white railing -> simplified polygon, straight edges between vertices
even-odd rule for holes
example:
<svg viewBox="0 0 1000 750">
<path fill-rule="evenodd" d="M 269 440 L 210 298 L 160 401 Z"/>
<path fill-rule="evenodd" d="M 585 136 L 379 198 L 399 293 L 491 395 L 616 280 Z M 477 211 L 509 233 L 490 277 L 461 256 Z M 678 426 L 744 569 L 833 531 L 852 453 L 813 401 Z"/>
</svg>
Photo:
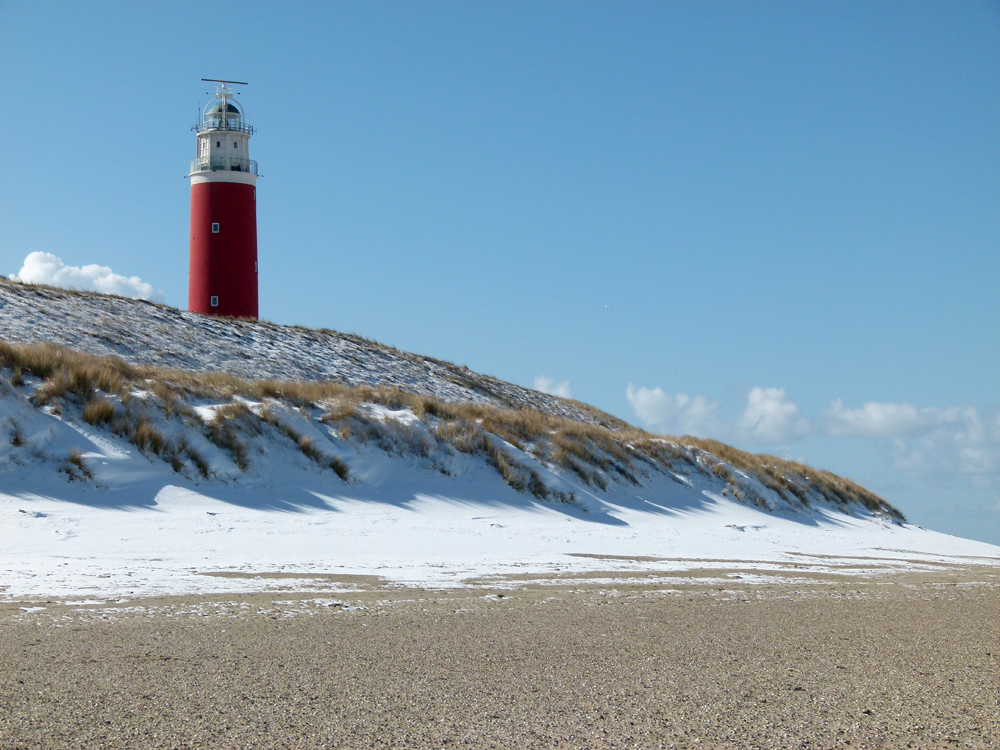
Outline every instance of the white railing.
<svg viewBox="0 0 1000 750">
<path fill-rule="evenodd" d="M 258 165 L 256 161 L 242 158 L 219 156 L 215 157 L 205 156 L 190 160 L 190 173 L 209 171 L 227 171 L 248 172 L 256 175 L 258 171 Z"/>
<path fill-rule="evenodd" d="M 199 133 L 214 130 L 235 131 L 252 135 L 255 131 L 254 126 L 244 125 L 242 118 L 230 117 L 228 118 L 208 118 L 203 120 L 195 125 L 194 130 Z"/>
</svg>

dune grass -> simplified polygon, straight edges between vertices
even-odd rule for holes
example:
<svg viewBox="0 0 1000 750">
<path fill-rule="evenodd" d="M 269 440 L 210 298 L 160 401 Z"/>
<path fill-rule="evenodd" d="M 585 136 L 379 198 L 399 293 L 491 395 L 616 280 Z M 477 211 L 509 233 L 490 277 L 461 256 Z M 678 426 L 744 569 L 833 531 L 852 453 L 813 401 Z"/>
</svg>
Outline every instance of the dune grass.
<svg viewBox="0 0 1000 750">
<path fill-rule="evenodd" d="M 304 435 L 279 418 L 271 408 L 265 408 L 259 416 L 263 421 L 275 427 L 279 432 L 292 441 L 305 456 L 324 468 L 328 468 L 334 471 L 340 479 L 346 481 L 350 480 L 350 472 L 346 463 L 338 457 L 329 454 L 323 451 L 312 437 Z"/>
<path fill-rule="evenodd" d="M 111 422 L 115 414 L 115 407 L 113 403 L 106 398 L 98 396 L 91 396 L 86 402 L 83 409 L 82 417 L 85 421 L 94 426 L 99 426 Z"/>
<path fill-rule="evenodd" d="M 78 448 L 74 448 L 68 456 L 62 470 L 69 475 L 70 481 L 80 481 L 93 479 L 93 473 L 84 461 L 82 451 Z"/>
<path fill-rule="evenodd" d="M 81 405 L 83 419 L 96 426 L 107 425 L 146 452 L 161 455 L 178 467 L 185 455 L 205 478 L 210 475 L 207 462 L 188 446 L 167 441 L 144 417 L 130 391 L 139 390 L 151 393 L 167 418 L 177 414 L 193 422 L 197 419 L 188 402 L 192 398 L 228 400 L 203 427 L 207 438 L 227 452 L 242 471 L 248 471 L 251 457 L 240 435 L 259 435 L 265 421 L 278 428 L 306 456 L 348 479 L 348 466 L 319 448 L 315 441 L 282 424 L 266 408 L 260 416 L 236 398 L 261 402 L 275 401 L 300 410 L 319 409 L 318 421 L 334 428 L 343 439 L 376 440 L 388 451 L 411 451 L 425 456 L 437 443 L 464 454 L 481 454 L 511 487 L 543 499 L 567 497 L 553 491 L 518 453 L 572 473 L 590 487 L 605 489 L 618 480 L 637 486 L 648 471 L 699 472 L 718 476 L 735 497 L 769 509 L 761 488 L 806 508 L 815 494 L 848 509 L 853 503 L 903 521 L 903 515 L 882 498 L 850 480 L 828 472 L 769 455 L 753 454 L 710 439 L 656 436 L 581 404 L 598 418 L 591 424 L 531 408 L 507 409 L 478 403 L 453 403 L 391 387 L 349 386 L 341 383 L 264 380 L 251 381 L 223 372 L 195 372 L 123 362 L 119 358 L 85 354 L 48 343 L 18 346 L 0 340 L 0 369 L 9 370 L 11 383 L 29 373 L 42 380 L 31 399 L 38 406 L 74 401 Z M 376 426 L 364 412 L 364 404 L 378 404 L 393 410 L 408 410 L 427 425 L 426 435 L 418 436 L 392 421 Z"/>
</svg>

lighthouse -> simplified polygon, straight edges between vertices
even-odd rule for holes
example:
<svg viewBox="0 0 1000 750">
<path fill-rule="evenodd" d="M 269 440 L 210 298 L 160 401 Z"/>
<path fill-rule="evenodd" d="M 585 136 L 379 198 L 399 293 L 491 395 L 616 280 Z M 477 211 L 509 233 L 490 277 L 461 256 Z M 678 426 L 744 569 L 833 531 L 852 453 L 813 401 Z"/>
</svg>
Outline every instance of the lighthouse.
<svg viewBox="0 0 1000 750">
<path fill-rule="evenodd" d="M 190 162 L 191 196 L 191 212 L 188 309 L 196 313 L 243 318 L 258 318 L 258 283 L 256 213 L 257 162 L 249 159 L 249 140 L 255 130 L 245 120 L 242 107 L 233 97 L 231 86 L 242 82 L 201 79 L 218 84 L 215 96 L 201 113 L 201 119 L 194 128 L 197 134 L 196 157 Z"/>
</svg>

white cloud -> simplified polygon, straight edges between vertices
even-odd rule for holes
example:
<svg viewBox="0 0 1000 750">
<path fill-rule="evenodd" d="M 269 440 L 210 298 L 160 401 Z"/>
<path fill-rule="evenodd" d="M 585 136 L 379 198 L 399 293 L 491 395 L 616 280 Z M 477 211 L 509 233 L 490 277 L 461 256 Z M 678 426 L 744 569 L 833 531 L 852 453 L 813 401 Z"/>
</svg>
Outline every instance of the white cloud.
<svg viewBox="0 0 1000 750">
<path fill-rule="evenodd" d="M 636 388 L 631 382 L 626 390 L 626 396 L 635 414 L 646 427 L 661 433 L 682 434 L 726 440 L 741 440 L 759 443 L 779 443 L 804 436 L 810 431 L 810 425 L 793 400 L 789 398 L 782 388 L 753 388 L 748 395 L 746 406 L 738 420 L 723 420 L 719 414 L 719 403 L 699 394 L 691 397 L 686 394 L 668 394 L 660 388 Z"/>
<path fill-rule="evenodd" d="M 818 423 L 821 432 L 832 436 L 880 438 L 891 441 L 893 467 L 909 473 L 929 477 L 953 474 L 984 475 L 1000 473 L 1000 411 L 994 407 L 982 410 L 967 406 L 941 408 L 919 408 L 909 403 L 868 403 L 857 409 L 845 409 L 839 398 L 827 408 Z"/>
<path fill-rule="evenodd" d="M 540 375 L 534 379 L 533 385 L 534 389 L 548 394 L 570 399 L 573 395 L 569 381 L 563 380 L 558 382 L 551 378 L 544 375 Z"/>
<path fill-rule="evenodd" d="M 163 302 L 163 293 L 155 290 L 152 285 L 142 281 L 139 277 L 126 277 L 115 273 L 108 267 L 92 264 L 79 267 L 65 265 L 61 259 L 53 254 L 42 252 L 33 252 L 27 255 L 19 272 L 9 276 L 12 280 L 30 283 L 43 284 L 64 288 L 92 291 L 132 298 Z"/>
<path fill-rule="evenodd" d="M 777 443 L 804 436 L 810 431 L 810 425 L 793 400 L 789 398 L 783 388 L 769 388 L 753 387 L 749 393 L 746 407 L 740 421 L 740 431 L 746 439 L 764 443 Z"/>
<path fill-rule="evenodd" d="M 647 427 L 661 433 L 684 434 L 701 437 L 716 437 L 721 432 L 717 417 L 718 402 L 710 401 L 700 394 L 690 397 L 685 394 L 668 394 L 658 387 L 653 389 L 643 387 L 637 388 L 631 382 L 626 389 L 626 396 L 636 415 Z"/>
<path fill-rule="evenodd" d="M 869 448 L 881 463 L 902 474 L 939 485 L 963 478 L 979 489 L 1000 486 L 1000 407 L 977 408 L 968 406 L 941 408 L 921 408 L 908 403 L 867 403 L 857 408 L 847 408 L 840 399 L 833 401 L 816 420 L 809 420 L 782 388 L 754 387 L 749 391 L 745 406 L 731 418 L 721 414 L 719 404 L 701 395 L 669 394 L 658 388 L 636 388 L 631 382 L 626 389 L 626 396 L 639 422 L 652 431 L 667 434 L 687 434 L 741 444 L 761 444 L 782 455 L 791 453 L 785 443 L 811 435 L 846 440 L 873 440 Z"/>
<path fill-rule="evenodd" d="M 829 435 L 889 438 L 904 437 L 916 434 L 927 428 L 934 420 L 934 409 L 920 409 L 908 403 L 882 403 L 870 402 L 859 408 L 853 409 L 845 409 L 841 399 L 837 399 L 826 409 L 820 422 L 822 430 Z"/>
<path fill-rule="evenodd" d="M 927 477 L 939 477 L 955 473 L 984 478 L 1000 474 L 1000 414 L 995 407 L 984 410 L 964 406 L 945 409 L 921 409 L 924 419 L 920 433 L 909 439 L 895 438 L 894 466 Z"/>
</svg>

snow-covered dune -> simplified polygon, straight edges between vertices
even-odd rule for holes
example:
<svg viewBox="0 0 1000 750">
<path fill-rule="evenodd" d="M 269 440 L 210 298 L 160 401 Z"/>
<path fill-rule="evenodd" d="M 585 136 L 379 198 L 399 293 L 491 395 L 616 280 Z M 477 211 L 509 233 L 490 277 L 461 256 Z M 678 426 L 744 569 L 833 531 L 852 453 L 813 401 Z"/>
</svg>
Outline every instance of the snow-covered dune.
<svg viewBox="0 0 1000 750">
<path fill-rule="evenodd" d="M 0 277 L 0 339 L 21 345 L 46 341 L 93 354 L 117 356 L 127 361 L 194 371 L 222 371 L 250 379 L 269 379 L 341 382 L 350 385 L 392 386 L 454 402 L 472 402 L 512 408 L 529 407 L 583 421 L 597 421 L 610 425 L 621 424 L 620 420 L 582 405 L 471 371 L 465 367 L 395 349 L 354 335 L 275 324 L 264 321 L 237 321 L 211 318 L 146 301 L 16 283 Z"/>
<path fill-rule="evenodd" d="M 327 591 L 362 581 L 440 587 L 484 584 L 494 588 L 585 576 L 590 583 L 639 576 L 668 588 L 686 571 L 711 569 L 719 581 L 768 581 L 770 576 L 932 569 L 953 565 L 1000 565 L 1000 548 L 906 525 L 885 502 L 805 468 L 741 461 L 739 456 L 647 436 L 596 410 L 339 334 L 202 318 L 146 303 L 0 283 L 0 338 L 17 342 L 46 340 L 181 369 L 232 371 L 250 377 L 289 375 L 367 385 L 395 385 L 442 400 L 416 401 L 344 387 L 289 391 L 193 380 L 164 371 L 134 370 L 64 351 L 5 350 L 0 366 L 0 599 L 118 599 L 170 594 L 290 589 Z M 509 406 L 536 407 L 540 412 L 496 410 Z"/>
<path fill-rule="evenodd" d="M 188 446 L 203 453 L 208 477 L 186 462 L 179 468 L 108 429 L 85 423 L 68 403 L 60 414 L 31 405 L 27 394 L 37 387 L 30 379 L 19 388 L 0 382 L 0 597 L 8 599 L 115 599 L 168 594 L 290 589 L 327 590 L 353 585 L 351 576 L 377 576 L 382 582 L 439 587 L 484 583 L 500 588 L 528 575 L 534 580 L 611 570 L 616 578 L 718 567 L 721 585 L 736 577 L 764 582 L 768 575 L 847 571 L 853 574 L 933 566 L 1000 563 L 1000 548 L 926 531 L 857 505 L 847 508 L 815 496 L 806 508 L 761 487 L 769 502 L 763 508 L 734 500 L 730 483 L 695 460 L 670 472 L 647 467 L 637 483 L 609 480 L 605 490 L 505 444 L 511 457 L 534 467 L 548 487 L 570 502 L 515 491 L 480 454 L 467 455 L 434 438 L 411 411 L 363 405 L 384 435 L 346 441 L 303 413 L 281 412 L 299 435 L 307 432 L 348 467 L 348 480 L 302 452 L 300 444 L 272 424 L 244 436 L 246 471 L 192 424 L 149 419 L 172 440 L 182 431 Z M 210 423 L 221 404 L 202 403 L 195 411 Z M 672 577 L 662 579 L 666 588 L 679 582 Z"/>
</svg>

